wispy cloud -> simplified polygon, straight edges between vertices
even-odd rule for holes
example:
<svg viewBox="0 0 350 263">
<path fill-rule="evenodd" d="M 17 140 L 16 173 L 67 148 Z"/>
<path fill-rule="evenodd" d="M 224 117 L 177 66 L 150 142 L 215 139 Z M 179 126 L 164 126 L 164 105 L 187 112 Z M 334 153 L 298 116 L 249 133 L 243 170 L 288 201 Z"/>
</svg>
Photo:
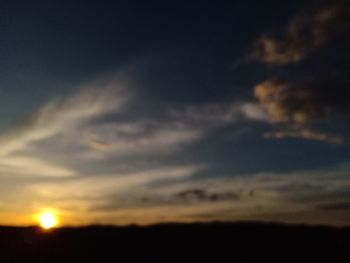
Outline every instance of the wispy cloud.
<svg viewBox="0 0 350 263">
<path fill-rule="evenodd" d="M 119 111 L 128 97 L 122 87 L 117 83 L 110 84 L 105 87 L 102 83 L 96 82 L 91 86 L 82 88 L 80 91 L 68 97 L 53 100 L 28 117 L 27 120 L 18 126 L 4 132 L 0 136 L 0 155 L 1 159 L 0 166 L 0 170 L 1 174 L 16 176 L 28 175 L 35 176 L 67 176 L 77 173 L 68 167 L 63 167 L 59 164 L 55 164 L 54 160 L 47 160 L 47 158 L 36 155 L 36 151 L 45 150 L 39 143 L 50 142 L 60 143 L 55 139 L 60 136 L 69 139 L 69 135 L 75 133 L 82 133 L 82 127 L 87 123 L 93 119 L 111 112 Z M 78 140 L 72 143 L 79 143 Z"/>
<path fill-rule="evenodd" d="M 86 142 L 89 147 L 95 150 L 109 154 L 136 155 L 151 153 L 164 153 L 173 151 L 185 144 L 193 142 L 201 138 L 203 133 L 200 129 L 191 126 L 181 122 L 162 120 L 141 120 L 136 122 L 112 123 L 104 124 L 92 127 L 87 127 L 86 132 Z"/>
<path fill-rule="evenodd" d="M 127 98 L 125 92 L 121 86 L 117 83 L 113 83 L 106 87 L 100 83 L 96 82 L 94 87 L 87 87 L 83 88 L 77 93 L 65 98 L 58 98 L 47 104 L 36 112 L 28 117 L 26 121 L 19 126 L 13 128 L 13 130 L 7 131 L 1 135 L 0 140 L 1 148 L 0 155 L 4 156 L 24 149 L 34 142 L 48 139 L 67 130 L 73 130 L 92 119 L 101 115 L 120 110 Z"/>
<path fill-rule="evenodd" d="M 7 157 L 3 157 L 0 161 L 0 175 L 20 177 L 24 176 L 31 177 L 63 177 L 72 176 L 76 173 L 71 170 L 52 163 L 43 161 L 39 159 L 29 157 L 13 156 L 9 156 Z"/>
<path fill-rule="evenodd" d="M 234 101 L 226 103 L 211 103 L 199 105 L 192 105 L 176 111 L 173 111 L 173 115 L 185 121 L 202 125 L 213 127 L 225 125 L 234 123 L 238 123 L 244 120 L 266 121 L 269 117 L 267 111 L 259 103 L 251 102 L 247 102 Z"/>
<path fill-rule="evenodd" d="M 305 128 L 289 128 L 289 129 L 270 132 L 265 133 L 264 136 L 267 138 L 275 138 L 279 139 L 288 138 L 299 138 L 303 139 L 319 141 L 328 143 L 333 144 L 341 144 L 345 143 L 345 139 L 341 136 L 340 136 L 333 134 L 322 132 L 315 131 Z"/>
</svg>

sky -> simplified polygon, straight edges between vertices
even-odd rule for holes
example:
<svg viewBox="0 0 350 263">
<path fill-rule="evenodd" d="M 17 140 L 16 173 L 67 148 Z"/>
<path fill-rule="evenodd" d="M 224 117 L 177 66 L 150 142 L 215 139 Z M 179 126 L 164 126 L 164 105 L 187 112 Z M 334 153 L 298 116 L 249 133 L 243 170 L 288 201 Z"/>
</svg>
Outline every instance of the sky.
<svg viewBox="0 0 350 263">
<path fill-rule="evenodd" d="M 168 222 L 245 221 L 271 221 L 293 223 L 350 225 L 350 104 L 349 79 L 350 9 L 346 0 L 320 1 L 279 1 L 275 0 L 215 1 L 66 1 L 5 1 L 0 6 L 0 225 L 33 225 L 33 216 L 45 209 L 52 209 L 59 217 L 62 225 L 109 224 L 150 224 Z"/>
</svg>

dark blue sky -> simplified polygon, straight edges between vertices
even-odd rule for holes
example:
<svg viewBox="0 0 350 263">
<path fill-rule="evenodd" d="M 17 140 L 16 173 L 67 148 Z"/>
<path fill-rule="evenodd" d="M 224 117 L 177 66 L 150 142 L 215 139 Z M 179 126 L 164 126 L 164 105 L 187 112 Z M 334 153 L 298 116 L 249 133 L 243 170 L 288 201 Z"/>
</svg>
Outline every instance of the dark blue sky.
<svg viewBox="0 0 350 263">
<path fill-rule="evenodd" d="M 287 5 L 278 1 L 265 1 L 261 3 L 255 1 L 215 3 L 211 1 L 198 3 L 181 2 L 119 2 L 113 1 L 99 4 L 94 1 L 22 1 L 10 1 L 1 10 L 1 84 L 6 100 L 1 102 L 6 105 L 14 97 L 22 102 L 22 106 L 30 104 L 34 107 L 36 103 L 58 93 L 64 93 L 70 86 L 98 75 L 113 71 L 125 65 L 130 65 L 140 72 L 141 81 L 148 81 L 142 87 L 142 91 L 153 98 L 161 100 L 206 101 L 214 99 L 232 98 L 240 94 L 249 94 L 248 89 L 265 74 L 265 69 L 255 67 L 238 69 L 238 74 L 233 74 L 231 67 L 247 53 L 253 41 L 263 32 L 271 30 L 286 22 L 300 6 L 296 0 Z M 5 111 L 10 114 L 9 107 Z"/>
</svg>

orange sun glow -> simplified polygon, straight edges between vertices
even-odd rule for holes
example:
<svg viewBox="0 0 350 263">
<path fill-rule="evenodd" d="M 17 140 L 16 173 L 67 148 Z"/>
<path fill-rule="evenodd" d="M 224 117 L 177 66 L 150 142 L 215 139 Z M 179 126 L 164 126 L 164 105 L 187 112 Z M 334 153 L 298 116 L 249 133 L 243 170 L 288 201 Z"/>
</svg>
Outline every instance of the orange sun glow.
<svg viewBox="0 0 350 263">
<path fill-rule="evenodd" d="M 50 229 L 58 226 L 58 220 L 57 216 L 54 212 L 50 211 L 45 211 L 38 215 L 38 219 L 40 226 L 44 229 Z"/>
</svg>

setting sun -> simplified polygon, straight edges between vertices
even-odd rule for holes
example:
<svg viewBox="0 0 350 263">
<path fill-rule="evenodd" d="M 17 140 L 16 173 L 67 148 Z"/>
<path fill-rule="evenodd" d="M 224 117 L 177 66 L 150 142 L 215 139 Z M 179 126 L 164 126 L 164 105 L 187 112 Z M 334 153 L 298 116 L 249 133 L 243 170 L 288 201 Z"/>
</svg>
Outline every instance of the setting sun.
<svg viewBox="0 0 350 263">
<path fill-rule="evenodd" d="M 58 220 L 56 215 L 51 211 L 46 211 L 42 213 L 41 213 L 38 218 L 39 218 L 39 223 L 42 228 L 46 229 L 50 229 L 56 227 L 58 224 Z"/>
</svg>

